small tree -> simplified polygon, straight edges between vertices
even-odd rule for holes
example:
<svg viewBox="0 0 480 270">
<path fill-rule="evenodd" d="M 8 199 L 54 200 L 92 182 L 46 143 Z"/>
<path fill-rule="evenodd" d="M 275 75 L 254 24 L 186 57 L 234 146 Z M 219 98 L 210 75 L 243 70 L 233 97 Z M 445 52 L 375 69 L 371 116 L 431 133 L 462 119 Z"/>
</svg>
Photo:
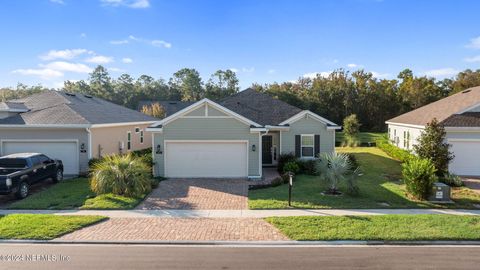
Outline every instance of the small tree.
<svg viewBox="0 0 480 270">
<path fill-rule="evenodd" d="M 360 169 L 353 164 L 352 160 L 347 154 L 339 153 L 323 153 L 320 157 L 316 162 L 316 172 L 320 175 L 320 179 L 321 179 L 329 184 L 329 189 L 324 193 L 335 195 L 342 194 L 338 189 L 339 182 L 345 182 L 347 186 L 347 193 L 352 195 L 356 195 L 360 192 L 356 182 L 357 179 L 360 175 Z"/>
<path fill-rule="evenodd" d="M 402 164 L 402 172 L 406 187 L 407 192 L 413 197 L 417 199 L 422 200 L 426 199 L 431 191 L 433 183 L 437 180 L 435 173 L 436 170 L 431 160 L 415 157 Z"/>
<path fill-rule="evenodd" d="M 346 117 L 345 117 L 343 122 L 344 138 L 343 146 L 357 146 L 358 144 L 358 137 L 359 129 L 361 125 L 356 115 L 357 114 L 352 114 Z"/>
<path fill-rule="evenodd" d="M 438 123 L 437 119 L 433 119 L 430 123 L 428 123 L 424 131 L 421 135 L 418 140 L 418 144 L 413 147 L 416 154 L 421 158 L 430 159 L 433 163 L 437 171 L 436 172 L 437 176 L 441 176 L 448 172 L 448 165 L 450 161 L 454 158 L 453 154 L 449 151 L 450 145 L 446 142 L 445 138 L 446 134 L 443 126 Z"/>
<path fill-rule="evenodd" d="M 142 108 L 142 113 L 158 118 L 164 118 L 165 116 L 165 110 L 158 102 L 150 105 L 144 105 Z"/>
</svg>

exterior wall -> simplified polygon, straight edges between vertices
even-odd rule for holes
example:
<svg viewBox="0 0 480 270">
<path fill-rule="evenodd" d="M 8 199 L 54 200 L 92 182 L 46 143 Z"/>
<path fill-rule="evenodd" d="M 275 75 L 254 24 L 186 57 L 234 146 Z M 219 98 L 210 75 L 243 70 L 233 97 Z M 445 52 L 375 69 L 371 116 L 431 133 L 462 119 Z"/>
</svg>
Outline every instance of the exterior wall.
<svg viewBox="0 0 480 270">
<path fill-rule="evenodd" d="M 281 143 L 281 154 L 291 153 L 295 153 L 295 135 L 308 134 L 316 134 L 320 135 L 320 153 L 331 153 L 335 151 L 335 130 L 328 130 L 326 125 L 306 115 L 307 116 L 291 124 L 290 125 L 290 131 L 281 131 L 280 139 Z"/>
<path fill-rule="evenodd" d="M 163 133 L 154 133 L 153 149 L 154 151 L 155 169 L 154 171 L 156 176 L 164 176 L 164 153 L 160 154 L 156 153 L 156 148 L 159 144 L 163 151 L 165 148 L 165 140 L 248 140 L 248 155 L 249 161 L 248 166 L 249 176 L 253 177 L 261 175 L 261 169 L 259 165 L 259 155 L 260 151 L 259 140 L 259 133 L 250 133 L 250 127 L 234 118 L 212 118 L 205 117 L 201 118 L 179 118 L 167 124 L 163 128 Z M 257 151 L 253 152 L 251 145 L 256 144 Z"/>
<path fill-rule="evenodd" d="M 479 131 L 469 132 L 459 132 L 447 131 L 446 134 L 447 143 L 449 139 L 457 139 L 476 140 L 480 140 L 480 133 Z"/>
<path fill-rule="evenodd" d="M 113 154 L 124 153 L 132 151 L 139 150 L 151 147 L 151 132 L 147 132 L 144 130 L 150 125 L 146 124 L 141 125 L 134 125 L 110 127 L 91 128 L 92 156 L 94 158 L 100 157 L 100 153 L 103 156 Z M 131 151 L 127 150 L 127 132 L 131 131 Z M 136 133 L 134 129 L 138 127 L 144 132 L 144 139 L 142 144 L 140 141 L 140 132 Z M 120 145 L 123 145 L 123 150 L 120 152 Z"/>
<path fill-rule="evenodd" d="M 389 133 L 388 134 L 390 141 L 400 148 L 407 150 L 412 150 L 414 145 L 418 143 L 418 139 L 423 131 L 423 128 L 409 127 L 404 126 L 400 125 L 390 124 L 388 126 Z M 407 144 L 407 141 L 408 137 L 404 139 L 404 131 L 405 133 L 406 134 L 410 133 L 410 139 Z"/>
<path fill-rule="evenodd" d="M 29 140 L 33 141 L 40 140 L 78 140 L 79 146 L 83 143 L 87 148 L 85 152 L 81 152 L 77 153 L 79 156 L 79 167 L 80 173 L 86 173 L 88 170 L 88 132 L 84 129 L 78 129 L 44 128 L 2 128 L 0 131 L 0 140 Z M 2 145 L 0 142 L 0 149 L 3 154 Z"/>
</svg>

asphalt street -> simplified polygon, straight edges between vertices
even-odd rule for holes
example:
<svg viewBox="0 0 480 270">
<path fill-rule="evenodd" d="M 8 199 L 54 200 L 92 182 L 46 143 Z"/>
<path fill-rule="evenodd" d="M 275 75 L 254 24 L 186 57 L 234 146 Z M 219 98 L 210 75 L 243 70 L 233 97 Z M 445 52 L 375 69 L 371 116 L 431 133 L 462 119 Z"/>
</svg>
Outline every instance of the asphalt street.
<svg viewBox="0 0 480 270">
<path fill-rule="evenodd" d="M 104 270 L 113 269 L 294 269 L 298 270 L 303 269 L 479 269 L 480 261 L 480 246 L 246 246 L 202 245 L 198 246 L 188 245 L 136 245 L 72 244 L 0 244 L 0 269 L 100 269 Z"/>
</svg>

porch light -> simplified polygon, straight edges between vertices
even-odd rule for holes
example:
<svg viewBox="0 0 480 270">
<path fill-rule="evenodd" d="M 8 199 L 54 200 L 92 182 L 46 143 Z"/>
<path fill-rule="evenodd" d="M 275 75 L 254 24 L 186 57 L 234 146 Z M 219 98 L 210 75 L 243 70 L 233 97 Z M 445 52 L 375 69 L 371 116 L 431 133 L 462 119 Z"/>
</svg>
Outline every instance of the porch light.
<svg viewBox="0 0 480 270">
<path fill-rule="evenodd" d="M 85 150 L 85 143 L 81 143 L 80 148 L 81 150 Z"/>
<path fill-rule="evenodd" d="M 256 150 L 256 146 L 254 143 L 252 146 L 252 151 L 255 152 Z"/>
<path fill-rule="evenodd" d="M 161 146 L 159 143 L 156 147 L 156 154 L 162 154 Z"/>
</svg>

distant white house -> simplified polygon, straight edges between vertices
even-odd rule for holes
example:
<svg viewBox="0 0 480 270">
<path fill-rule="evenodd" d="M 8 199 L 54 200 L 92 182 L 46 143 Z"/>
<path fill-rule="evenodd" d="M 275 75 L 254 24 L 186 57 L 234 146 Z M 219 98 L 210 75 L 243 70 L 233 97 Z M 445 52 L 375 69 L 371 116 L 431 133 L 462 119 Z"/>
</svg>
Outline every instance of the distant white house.
<svg viewBox="0 0 480 270">
<path fill-rule="evenodd" d="M 423 131 L 427 123 L 431 122 L 435 117 L 445 128 L 447 142 L 452 145 L 451 150 L 455 156 L 454 160 L 450 163 L 449 168 L 450 172 L 460 175 L 471 176 L 480 176 L 480 87 L 474 87 L 401 115 L 387 121 L 388 127 L 388 137 L 394 144 L 403 149 L 412 150 L 413 146 L 418 143 L 418 139 Z"/>
</svg>

